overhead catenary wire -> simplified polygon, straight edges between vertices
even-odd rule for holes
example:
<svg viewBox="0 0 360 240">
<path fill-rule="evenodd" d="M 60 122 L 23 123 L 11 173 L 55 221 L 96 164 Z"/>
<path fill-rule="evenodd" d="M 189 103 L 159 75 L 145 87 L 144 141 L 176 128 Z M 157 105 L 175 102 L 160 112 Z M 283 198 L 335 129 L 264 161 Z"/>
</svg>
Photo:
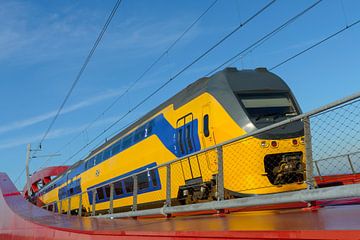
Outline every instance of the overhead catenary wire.
<svg viewBox="0 0 360 240">
<path fill-rule="evenodd" d="M 80 79 L 87 66 L 91 59 L 95 51 L 103 37 L 116 12 L 121 4 L 122 0 L 117 0 L 111 12 L 101 30 L 98 36 L 85 60 L 82 65 L 71 86 L 66 95 L 54 117 L 50 123 L 39 143 L 40 149 L 42 144 L 48 135 L 56 121 L 61 112 L 72 93 Z"/>
<path fill-rule="evenodd" d="M 184 67 L 178 72 L 154 91 L 147 96 L 117 120 L 110 125 L 89 142 L 72 155 L 69 158 L 65 163 L 71 160 L 78 154 L 95 141 L 107 132 L 132 112 L 141 106 L 171 82 L 177 78 L 183 73 L 188 70 L 188 69 L 199 61 L 224 42 L 239 30 L 250 22 L 258 16 L 276 2 L 276 0 L 272 0 L 243 22 L 230 32 L 223 37 L 208 49 L 190 63 Z"/>
<path fill-rule="evenodd" d="M 360 23 L 360 19 L 356 21 L 332 34 L 326 37 L 312 45 L 305 49 L 286 59 L 270 68 L 270 70 L 273 70 L 296 58 L 303 54 L 320 45 L 336 36 L 353 27 Z"/>
<path fill-rule="evenodd" d="M 279 26 L 253 43 L 224 62 L 206 74 L 206 76 L 210 76 L 211 75 L 231 62 L 246 52 L 254 48 L 255 47 L 256 48 L 259 44 L 263 44 L 263 42 L 271 38 L 272 36 L 280 31 L 300 17 L 302 16 L 320 3 L 323 0 L 318 0 L 302 11 Z"/>
<path fill-rule="evenodd" d="M 44 141 L 47 137 L 55 123 L 60 114 L 68 100 L 76 86 L 92 57 L 95 51 L 103 37 L 108 27 L 116 13 L 119 7 L 122 2 L 122 0 L 117 0 L 111 11 L 109 15 L 98 36 L 85 60 L 80 69 L 69 89 L 65 97 L 55 115 L 51 121 L 49 125 L 39 143 L 39 145 L 40 149 Z M 18 176 L 15 181 L 15 183 L 18 182 L 21 177 L 24 174 L 25 170 L 25 168 Z"/>
<path fill-rule="evenodd" d="M 163 59 L 190 30 L 213 8 L 218 1 L 219 0 L 215 0 L 180 34 L 170 45 L 164 52 L 155 59 L 155 61 L 150 64 L 129 86 L 112 102 L 92 121 L 74 137 L 69 141 L 62 146 L 56 153 L 60 153 L 62 149 L 68 146 L 81 136 L 81 134 L 89 129 L 99 120 L 125 96 L 132 88 L 152 70 L 156 65 L 158 63 Z M 44 167 L 47 163 L 49 159 L 48 158 L 40 168 Z"/>
</svg>

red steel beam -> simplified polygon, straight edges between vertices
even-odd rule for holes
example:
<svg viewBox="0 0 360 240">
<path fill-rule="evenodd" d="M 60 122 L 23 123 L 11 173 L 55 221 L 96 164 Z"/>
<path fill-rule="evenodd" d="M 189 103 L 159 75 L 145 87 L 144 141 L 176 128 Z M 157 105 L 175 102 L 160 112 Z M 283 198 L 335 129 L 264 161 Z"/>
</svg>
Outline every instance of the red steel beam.
<svg viewBox="0 0 360 240">
<path fill-rule="evenodd" d="M 249 239 L 325 239 L 360 239 L 360 209 L 358 205 L 323 208 L 316 211 L 286 210 L 261 211 L 232 213 L 221 216 L 209 215 L 177 217 L 173 218 L 129 219 L 104 219 L 88 218 L 55 214 L 37 207 L 25 201 L 6 174 L 0 172 L 0 239 L 4 240 L 11 239 L 26 239 L 30 240 L 50 239 L 61 240 L 80 239 L 94 240 L 103 239 L 107 240 L 118 239 Z"/>
</svg>

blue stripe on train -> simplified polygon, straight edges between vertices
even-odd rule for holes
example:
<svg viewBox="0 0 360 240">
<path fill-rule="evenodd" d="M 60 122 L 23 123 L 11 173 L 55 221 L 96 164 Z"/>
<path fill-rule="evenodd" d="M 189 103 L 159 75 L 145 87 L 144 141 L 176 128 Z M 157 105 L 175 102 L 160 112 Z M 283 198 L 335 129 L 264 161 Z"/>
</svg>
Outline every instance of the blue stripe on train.
<svg viewBox="0 0 360 240">
<path fill-rule="evenodd" d="M 120 153 L 126 149 L 135 145 L 139 142 L 149 137 L 150 136 L 155 135 L 159 138 L 163 145 L 177 157 L 180 157 L 187 154 L 200 150 L 200 143 L 198 133 L 198 120 L 196 119 L 190 122 L 179 128 L 173 128 L 171 124 L 166 120 L 163 114 L 160 114 L 146 123 L 140 126 L 134 131 L 130 134 L 123 137 L 123 138 L 113 145 L 119 144 L 128 137 L 132 135 L 132 140 L 130 144 L 122 147 L 120 151 L 115 154 L 116 155 Z M 74 169 L 67 175 L 62 176 L 62 177 L 40 191 L 38 194 L 42 194 L 46 193 L 52 189 L 63 184 L 68 180 L 73 178 L 78 175 L 87 170 L 84 162 Z M 177 134 L 180 128 L 184 129 L 188 126 L 191 126 L 191 134 L 192 136 L 191 141 L 193 145 L 191 151 L 185 151 L 181 152 L 179 144 L 177 141 Z M 139 129 L 147 131 L 149 125 L 152 129 L 150 134 L 144 134 L 137 138 L 135 136 Z M 184 147 L 188 149 L 186 141 L 184 141 Z M 105 150 L 104 151 L 98 154 L 102 154 Z M 110 157 L 114 155 L 108 156 Z"/>
<path fill-rule="evenodd" d="M 151 173 L 147 173 L 148 187 L 147 187 L 143 189 L 138 189 L 138 194 L 141 194 L 153 191 L 160 190 L 161 188 L 161 184 L 159 176 L 158 169 L 154 169 Z M 125 178 L 135 173 L 137 173 L 156 166 L 156 162 L 150 164 L 134 170 L 118 176 L 114 178 L 109 179 L 105 181 L 92 186 L 87 189 L 87 190 L 92 189 L 97 187 L 108 183 L 113 182 L 119 179 Z M 119 184 L 121 184 L 122 194 L 117 195 L 115 191 L 113 196 L 114 200 L 117 199 L 128 197 L 133 195 L 132 190 L 131 188 L 131 192 L 127 192 L 126 189 L 125 181 L 129 180 L 133 181 L 131 176 L 130 178 L 124 179 L 117 182 Z M 109 196 L 106 195 L 105 186 L 104 186 L 97 189 L 97 192 L 100 191 L 102 192 L 103 198 L 99 198 L 99 194 L 97 194 L 96 195 L 95 203 L 100 203 L 109 201 Z M 90 204 L 92 204 L 92 191 L 88 191 L 88 196 Z M 152 178 L 152 174 L 154 174 L 155 179 L 155 183 L 154 183 Z"/>
</svg>

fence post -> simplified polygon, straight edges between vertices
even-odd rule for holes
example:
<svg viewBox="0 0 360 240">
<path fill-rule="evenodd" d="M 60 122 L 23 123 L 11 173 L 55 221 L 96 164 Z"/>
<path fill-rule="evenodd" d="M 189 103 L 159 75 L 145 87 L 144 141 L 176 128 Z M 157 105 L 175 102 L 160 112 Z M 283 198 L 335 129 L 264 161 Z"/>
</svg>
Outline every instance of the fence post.
<svg viewBox="0 0 360 240">
<path fill-rule="evenodd" d="M 112 182 L 110 185 L 110 200 L 109 213 L 112 214 L 113 214 L 113 207 L 114 191 L 114 185 Z"/>
<path fill-rule="evenodd" d="M 316 161 L 314 161 L 315 165 L 316 168 L 319 176 L 322 181 L 323 179 L 323 178 L 321 174 L 320 169 L 318 165 L 318 162 Z"/>
<path fill-rule="evenodd" d="M 61 214 L 62 214 L 62 200 L 59 201 L 59 206 L 58 213 Z"/>
<path fill-rule="evenodd" d="M 312 150 L 312 146 L 311 137 L 312 139 L 311 132 L 310 121 L 309 116 L 307 116 L 303 118 L 304 128 L 304 137 L 305 147 L 306 167 L 306 178 L 307 188 L 310 189 L 314 189 L 313 169 L 313 161 Z"/>
<path fill-rule="evenodd" d="M 351 170 L 353 174 L 357 173 L 355 171 L 355 169 L 352 163 L 350 156 L 350 154 L 348 154 L 347 157 Z"/>
<path fill-rule="evenodd" d="M 71 197 L 69 197 L 68 200 L 68 206 L 67 215 L 70 215 L 71 213 Z"/>
<path fill-rule="evenodd" d="M 133 184 L 134 182 L 133 189 L 133 204 L 132 209 L 133 211 L 137 211 L 137 200 L 138 184 L 138 179 L 137 175 L 134 175 L 133 178 Z"/>
<path fill-rule="evenodd" d="M 167 165 L 166 166 L 166 171 L 167 175 L 166 176 L 166 206 L 170 207 L 171 205 L 171 165 L 169 164 Z"/>
<path fill-rule="evenodd" d="M 78 216 L 82 216 L 82 193 L 80 193 L 79 198 L 79 203 Z"/>
<path fill-rule="evenodd" d="M 217 181 L 217 200 L 220 201 L 224 200 L 224 178 L 223 161 L 223 150 L 222 146 L 218 146 L 220 147 L 217 147 L 218 172 Z"/>
<path fill-rule="evenodd" d="M 93 189 L 92 192 L 92 216 L 95 216 L 95 208 L 96 202 L 95 204 L 96 198 L 96 189 Z"/>
</svg>

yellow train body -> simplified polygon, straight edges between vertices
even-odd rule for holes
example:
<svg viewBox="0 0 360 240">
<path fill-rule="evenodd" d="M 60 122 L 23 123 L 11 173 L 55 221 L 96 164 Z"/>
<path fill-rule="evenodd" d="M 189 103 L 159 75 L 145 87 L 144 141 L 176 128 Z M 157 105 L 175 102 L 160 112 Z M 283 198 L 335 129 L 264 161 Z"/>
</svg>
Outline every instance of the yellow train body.
<svg viewBox="0 0 360 240">
<path fill-rule="evenodd" d="M 50 183 L 51 187 L 46 186 L 39 193 L 37 197 L 44 204 L 56 203 L 57 211 L 74 211 L 78 209 L 80 204 L 78 192 L 83 192 L 95 186 L 100 185 L 143 168 L 147 168 L 165 163 L 187 154 L 179 154 L 181 146 L 176 140 L 178 129 L 185 129 L 191 122 L 193 139 L 184 145 L 188 147 L 193 143 L 190 153 L 204 149 L 248 133 L 223 105 L 221 101 L 209 91 L 204 90 L 182 104 L 164 104 L 156 111 L 149 114 L 122 134 L 92 152 L 89 157 L 77 164 L 68 171 Z M 286 184 L 274 184 L 275 178 L 268 178 L 272 173 L 266 170 L 266 156 L 278 156 L 275 154 L 298 153 L 301 158 L 301 164 L 305 165 L 304 152 L 301 133 L 292 137 L 274 138 L 262 138 L 254 136 L 223 146 L 224 186 L 229 193 L 238 193 L 242 195 L 264 194 L 298 190 L 306 187 L 301 178 Z M 217 154 L 215 149 L 207 152 L 188 158 L 171 165 L 171 199 L 176 200 L 179 196 L 179 189 L 187 184 L 188 180 L 199 179 L 203 182 L 210 182 L 217 173 Z M 138 193 L 137 200 L 138 206 L 149 206 L 153 203 L 163 203 L 166 198 L 166 168 L 160 168 L 154 172 L 147 174 L 150 183 L 145 183 L 146 188 Z M 155 123 L 152 130 L 153 134 L 146 135 L 151 129 L 147 127 L 143 127 L 141 132 L 146 134 L 137 143 L 135 140 L 138 129 L 152 121 L 159 121 L 160 117 L 162 122 L 167 122 L 167 129 L 172 129 L 176 132 L 169 132 L 169 136 L 163 137 L 159 134 Z M 102 161 L 91 160 L 100 153 L 112 148 L 121 140 L 123 144 L 126 137 L 132 134 L 133 144 Z M 95 211 L 108 211 L 110 202 L 107 189 L 101 188 L 103 196 L 97 192 Z M 133 203 L 133 198 L 131 192 L 114 198 L 113 205 L 114 209 L 122 209 L 129 208 Z M 86 212 L 91 212 L 92 192 L 81 194 L 81 206 Z M 121 191 L 126 192 L 126 184 L 121 182 Z M 164 144 L 166 138 L 175 144 Z M 87 168 L 89 161 L 94 161 L 94 165 Z M 190 86 L 182 92 L 189 91 Z"/>
</svg>

